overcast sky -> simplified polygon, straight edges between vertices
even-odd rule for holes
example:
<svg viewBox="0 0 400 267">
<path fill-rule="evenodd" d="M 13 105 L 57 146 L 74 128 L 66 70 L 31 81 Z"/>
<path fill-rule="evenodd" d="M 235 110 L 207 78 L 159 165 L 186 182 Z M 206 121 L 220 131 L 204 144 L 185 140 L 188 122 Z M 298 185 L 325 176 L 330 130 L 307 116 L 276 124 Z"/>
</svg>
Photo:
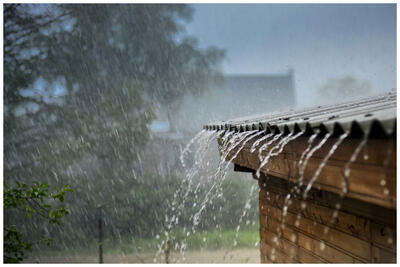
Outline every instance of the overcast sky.
<svg viewBox="0 0 400 267">
<path fill-rule="evenodd" d="M 286 72 L 289 67 L 293 67 L 295 72 L 295 84 L 299 105 L 311 105 L 317 88 L 326 82 L 330 78 L 352 75 L 358 79 L 369 81 L 375 93 L 389 91 L 396 86 L 396 4 L 357 4 L 353 5 L 347 4 L 196 4 L 193 20 L 187 27 L 187 32 L 198 39 L 201 47 L 213 45 L 227 50 L 227 59 L 223 65 L 224 72 L 228 74 L 245 74 L 280 73 Z"/>
</svg>

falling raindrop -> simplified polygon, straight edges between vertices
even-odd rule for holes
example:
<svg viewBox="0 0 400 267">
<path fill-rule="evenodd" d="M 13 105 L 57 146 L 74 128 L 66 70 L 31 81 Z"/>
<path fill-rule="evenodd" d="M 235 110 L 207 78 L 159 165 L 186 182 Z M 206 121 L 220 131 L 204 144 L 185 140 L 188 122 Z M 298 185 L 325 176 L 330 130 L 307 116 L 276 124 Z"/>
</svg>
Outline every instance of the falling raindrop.
<svg viewBox="0 0 400 267">
<path fill-rule="evenodd" d="M 343 133 L 333 145 L 318 167 L 312 178 L 310 180 L 303 194 L 303 198 L 306 199 L 307 197 L 307 195 L 313 184 L 315 182 L 323 168 L 326 164 L 331 155 L 335 152 L 338 147 L 342 142 L 348 135 L 347 133 Z M 328 134 L 327 135 L 329 138 Z"/>
<path fill-rule="evenodd" d="M 319 247 L 321 251 L 324 251 L 326 246 L 325 245 L 325 244 L 322 240 L 320 243 L 320 247 Z"/>
<path fill-rule="evenodd" d="M 386 188 L 385 187 L 383 192 L 385 196 L 389 195 L 389 190 Z"/>
<path fill-rule="evenodd" d="M 266 140 L 274 134 L 271 133 L 269 134 L 267 134 L 267 135 L 260 138 L 254 142 L 250 150 L 251 154 L 252 153 L 256 150 L 256 148 L 261 142 Z"/>
<path fill-rule="evenodd" d="M 325 235 L 329 232 L 329 227 L 325 226 L 323 231 Z"/>
</svg>

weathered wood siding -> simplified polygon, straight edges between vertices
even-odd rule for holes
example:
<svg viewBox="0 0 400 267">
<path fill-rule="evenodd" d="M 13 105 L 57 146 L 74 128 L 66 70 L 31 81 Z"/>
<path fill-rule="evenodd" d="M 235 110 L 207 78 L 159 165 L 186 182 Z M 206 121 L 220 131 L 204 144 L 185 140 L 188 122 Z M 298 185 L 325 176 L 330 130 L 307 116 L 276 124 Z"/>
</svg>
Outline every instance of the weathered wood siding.
<svg viewBox="0 0 400 267">
<path fill-rule="evenodd" d="M 349 178 L 349 188 L 348 197 L 354 198 L 381 206 L 396 209 L 396 140 L 392 138 L 388 139 L 369 139 L 355 162 L 350 165 L 351 170 Z M 344 167 L 362 139 L 357 139 L 347 138 L 343 142 L 332 155 L 315 182 L 314 187 L 339 194 L 342 192 L 343 175 Z M 271 158 L 268 163 L 260 171 L 295 182 L 299 177 L 299 173 L 298 162 L 303 152 L 308 146 L 308 137 L 301 137 L 288 143 L 279 155 Z M 244 147 L 233 161 L 236 164 L 256 171 L 261 163 L 258 157 L 258 148 L 264 144 L 259 144 L 255 152 L 251 153 L 250 150 L 254 140 L 250 140 Z M 335 138 L 329 138 L 327 142 L 318 150 L 311 157 L 305 169 L 304 176 L 305 184 L 310 180 L 321 162 L 337 139 Z M 277 142 L 271 144 L 267 150 L 263 151 L 262 155 L 264 158 Z M 239 146 L 228 155 L 227 160 L 237 151 Z M 313 146 L 320 142 L 318 138 L 314 141 Z"/>
<path fill-rule="evenodd" d="M 283 215 L 284 201 L 292 185 L 283 179 L 262 174 L 259 180 L 260 191 L 259 195 L 261 263 L 369 263 L 373 262 L 386 263 L 396 262 L 396 210 L 381 207 L 354 199 L 345 198 L 341 201 L 338 195 L 325 191 L 312 189 L 306 201 L 293 195 L 285 217 Z M 331 224 L 332 214 L 336 211 L 335 205 L 339 202 L 343 203 L 336 219 Z M 301 209 L 302 200 L 306 205 L 305 209 Z"/>
<path fill-rule="evenodd" d="M 249 140 L 233 160 L 232 157 L 242 145 L 230 152 L 227 158 L 235 164 L 235 170 L 253 172 L 254 179 L 259 179 L 260 191 L 259 195 L 261 252 L 261 262 L 266 263 L 330 263 L 391 263 L 396 262 L 396 138 L 369 139 L 354 163 L 350 164 L 349 191 L 343 199 L 339 196 L 343 191 L 344 168 L 362 139 L 346 138 L 329 159 L 314 184 L 305 201 L 291 190 L 300 177 L 298 163 L 303 152 L 308 146 L 309 137 L 300 137 L 288 143 L 280 154 L 271 158 L 261 170 L 261 177 L 254 175 L 260 164 L 258 149 L 266 142 L 258 144 L 253 154 L 250 150 L 255 140 Z M 318 167 L 337 139 L 331 137 L 309 160 L 304 172 L 304 186 L 311 179 Z M 287 210 L 287 215 L 283 216 L 284 201 L 290 191 L 292 197 Z M 262 154 L 263 159 L 278 142 L 274 142 Z M 322 140 L 318 138 L 313 142 L 313 147 Z M 332 219 L 334 212 L 338 213 L 336 219 Z"/>
</svg>

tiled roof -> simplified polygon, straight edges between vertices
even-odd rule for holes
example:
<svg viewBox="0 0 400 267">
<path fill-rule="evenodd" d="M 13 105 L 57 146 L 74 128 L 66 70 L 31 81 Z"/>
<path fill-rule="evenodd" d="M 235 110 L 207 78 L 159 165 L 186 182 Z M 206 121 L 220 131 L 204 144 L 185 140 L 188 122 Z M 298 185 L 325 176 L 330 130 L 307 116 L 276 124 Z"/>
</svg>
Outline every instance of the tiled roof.
<svg viewBox="0 0 400 267">
<path fill-rule="evenodd" d="M 372 137 L 381 137 L 394 135 L 396 131 L 396 110 L 397 96 L 396 92 L 391 92 L 386 94 L 374 97 L 345 102 L 340 104 L 330 105 L 291 111 L 281 113 L 267 114 L 260 116 L 241 118 L 204 125 L 204 129 L 211 130 L 233 130 L 237 131 L 260 130 L 264 130 L 267 132 L 277 133 L 284 132 L 284 133 L 304 131 L 310 134 L 314 133 L 318 131 L 322 133 L 330 132 L 334 135 L 338 135 L 346 132 L 353 136 L 358 136 L 366 134 Z"/>
</svg>

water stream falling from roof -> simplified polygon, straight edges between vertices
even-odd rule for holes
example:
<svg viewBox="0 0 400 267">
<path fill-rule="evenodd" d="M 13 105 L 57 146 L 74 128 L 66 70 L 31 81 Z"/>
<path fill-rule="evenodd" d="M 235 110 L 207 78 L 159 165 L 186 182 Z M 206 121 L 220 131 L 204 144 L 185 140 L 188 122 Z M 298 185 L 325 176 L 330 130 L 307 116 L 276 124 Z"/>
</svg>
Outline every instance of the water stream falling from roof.
<svg viewBox="0 0 400 267">
<path fill-rule="evenodd" d="M 239 230 L 240 232 L 242 222 L 244 217 L 246 216 L 249 211 L 251 207 L 251 199 L 258 186 L 257 184 L 253 184 L 250 190 L 249 196 L 248 196 L 246 201 L 241 215 L 239 219 L 238 224 L 235 229 L 235 235 L 233 240 L 232 245 L 225 253 L 224 258 L 225 259 L 228 254 L 237 246 L 238 242 Z M 246 224 L 247 224 L 251 221 L 247 221 Z M 258 245 L 258 241 L 257 243 L 254 245 Z"/>
<path fill-rule="evenodd" d="M 244 139 L 242 144 L 232 157 L 230 157 L 230 158 L 225 165 L 225 171 L 224 169 L 225 176 L 228 167 L 239 154 L 242 151 L 246 144 L 247 143 L 254 138 L 264 133 L 256 130 L 248 132 L 251 133 L 255 133 L 253 134 L 246 135 L 246 138 Z M 218 198 L 221 198 L 223 195 L 222 187 L 218 185 L 216 194 Z M 224 178 L 222 179 L 220 179 L 220 183 L 222 183 Z"/>
<path fill-rule="evenodd" d="M 169 232 L 173 227 L 177 225 L 186 201 L 189 194 L 192 188 L 193 179 L 198 173 L 201 167 L 203 162 L 204 156 L 210 146 L 211 142 L 218 136 L 219 132 L 209 131 L 205 131 L 203 130 L 193 137 L 189 142 L 182 152 L 180 159 L 183 166 L 186 166 L 184 162 L 184 157 L 186 153 L 190 151 L 190 147 L 197 142 L 198 147 L 195 151 L 194 156 L 194 162 L 190 169 L 186 173 L 186 179 L 176 191 L 173 196 L 173 200 L 171 202 L 170 215 L 165 218 L 166 222 L 166 231 L 160 234 L 164 236 L 162 242 L 158 246 L 157 252 L 154 258 L 155 262 L 157 258 L 162 252 L 163 246 L 169 239 Z M 184 196 L 180 203 L 178 203 L 177 198 L 182 190 L 185 190 Z M 161 235 L 157 235 L 158 237 Z"/>
<path fill-rule="evenodd" d="M 281 134 L 276 135 L 268 142 L 264 144 L 259 148 L 258 157 L 261 162 L 263 160 L 262 153 L 265 150 L 274 142 L 278 140 L 283 133 L 279 133 Z"/>
<path fill-rule="evenodd" d="M 180 160 L 183 167 L 186 168 L 186 165 L 184 161 L 184 157 L 186 153 L 190 151 L 191 150 L 189 150 L 192 144 L 203 135 L 206 130 L 202 129 L 204 130 L 201 131 L 192 138 L 183 150 L 180 156 Z"/>
<path fill-rule="evenodd" d="M 229 164 L 233 161 L 232 157 L 229 161 L 224 164 L 220 164 L 221 168 L 218 169 L 214 176 L 216 178 L 214 183 L 210 189 L 207 193 L 203 202 L 199 210 L 193 217 L 193 223 L 192 232 L 195 232 L 195 230 L 200 221 L 200 217 L 202 213 L 206 208 L 207 204 L 216 196 L 211 194 L 214 188 L 219 188 L 223 181 L 226 175 Z M 224 163 L 226 160 L 228 155 L 232 151 L 244 140 L 244 143 L 236 152 L 233 157 L 234 159 L 243 148 L 246 142 L 252 138 L 252 133 L 253 135 L 256 131 L 255 129 L 254 131 L 244 132 L 236 134 L 237 137 L 233 143 L 227 149 L 223 155 L 220 162 Z M 250 135 L 250 138 L 245 139 Z"/>
<path fill-rule="evenodd" d="M 250 151 L 252 154 L 255 150 L 256 152 L 256 148 L 262 141 L 266 141 L 269 137 L 273 136 L 273 133 L 270 133 L 260 138 L 254 142 L 250 150 Z"/>
<path fill-rule="evenodd" d="M 345 198 L 349 191 L 349 183 L 348 179 L 350 175 L 351 170 L 350 165 L 355 162 L 361 150 L 366 144 L 368 140 L 368 135 L 364 133 L 364 136 L 353 152 L 349 159 L 344 166 L 343 171 L 343 175 L 342 188 L 341 192 L 339 196 L 340 196 L 338 203 L 335 204 L 334 210 L 329 220 L 330 225 L 334 224 L 335 221 L 339 214 L 343 199 Z M 324 234 L 327 234 L 329 232 L 329 228 L 327 225 L 324 229 Z"/>
<path fill-rule="evenodd" d="M 187 198 L 189 194 L 192 190 L 193 179 L 198 173 L 202 165 L 205 153 L 206 153 L 211 143 L 220 133 L 216 132 L 210 132 L 209 134 L 205 134 L 201 132 L 203 135 L 199 137 L 195 136 L 196 139 L 198 139 L 199 147 L 194 154 L 194 163 L 191 169 L 186 172 L 187 187 L 184 195 L 183 199 L 175 211 L 176 199 L 177 194 L 178 195 L 179 191 L 183 189 L 184 183 L 182 185 L 178 190 L 180 190 L 174 193 L 174 199 L 172 203 L 173 204 L 172 208 L 172 212 L 178 212 L 176 216 L 174 214 L 171 218 L 171 220 L 168 226 L 168 230 L 170 230 L 175 219 L 176 221 L 175 226 L 178 222 L 178 219 L 186 202 Z M 193 144 L 193 138 L 191 142 Z M 183 159 L 183 156 L 180 158 Z"/>
<path fill-rule="evenodd" d="M 166 219 L 167 225 L 163 240 L 159 246 L 158 254 L 162 253 L 162 247 L 170 237 L 168 232 L 178 225 L 179 217 L 184 216 L 182 212 L 185 208 L 185 200 L 189 194 L 194 194 L 198 200 L 192 207 L 197 208 L 189 218 L 192 223 L 188 228 L 184 228 L 186 235 L 180 243 L 175 244 L 175 248 L 180 251 L 181 259 L 185 260 L 185 252 L 189 245 L 187 237 L 195 233 L 202 220 L 202 215 L 208 207 L 213 205 L 214 201 L 219 198 L 224 198 L 222 183 L 226 177 L 229 166 L 239 156 L 241 151 L 245 148 L 252 154 L 258 149 L 258 155 L 260 162 L 254 176 L 260 178 L 261 170 L 267 174 L 274 167 L 270 163 L 271 158 L 279 156 L 290 142 L 302 136 L 305 132 L 291 133 L 285 135 L 281 133 L 275 134 L 257 130 L 239 132 L 227 130 L 207 131 L 203 130 L 193 137 L 182 151 L 180 159 L 187 171 L 185 182 L 174 195 L 171 207 L 171 212 Z M 327 133 L 314 144 L 320 134 L 319 131 L 308 137 L 305 149 L 298 158 L 296 166 L 298 170 L 296 179 L 291 184 L 290 177 L 288 181 L 290 188 L 283 200 L 283 204 L 280 214 L 281 218 L 277 229 L 278 233 L 272 242 L 276 244 L 283 233 L 292 199 L 296 196 L 300 202 L 297 202 L 300 208 L 297 215 L 291 211 L 294 221 L 294 226 L 299 227 L 301 216 L 307 205 L 306 200 L 309 192 L 315 183 L 330 158 L 346 138 L 348 133 L 341 134 L 333 143 L 321 161 L 311 177 L 307 177 L 307 183 L 304 187 L 305 173 L 309 161 L 315 152 L 323 147 L 332 136 L 331 132 Z M 337 217 L 341 206 L 342 199 L 347 195 L 349 188 L 348 178 L 351 170 L 350 165 L 355 162 L 362 149 L 366 152 L 367 135 L 366 134 L 352 153 L 348 161 L 343 166 L 343 179 L 339 203 L 336 204 L 329 221 L 331 225 Z M 197 179 L 197 184 L 194 178 L 203 166 L 203 159 L 209 147 L 217 138 L 220 156 L 216 172 L 203 178 L 203 182 Z M 258 185 L 254 184 L 251 188 L 249 195 L 246 200 L 241 214 L 238 219 L 234 237 L 231 247 L 226 251 L 226 255 L 236 247 L 239 234 L 243 221 L 251 207 L 250 201 Z M 186 156 L 194 150 L 194 161 L 190 167 L 186 163 Z M 201 188 L 207 189 L 203 198 L 198 198 L 198 193 Z M 177 196 L 183 190 L 183 202 L 177 203 Z M 320 242 L 320 250 L 324 250 L 326 246 L 324 241 Z M 380 185 L 385 189 L 386 181 L 384 176 Z M 197 149 L 191 149 L 195 145 L 199 145 Z M 272 248 L 271 255 L 276 256 Z M 208 184 L 209 187 L 205 188 L 203 184 Z M 207 239 L 203 235 L 203 242 Z M 324 235 L 329 231 L 324 230 Z M 292 237 L 295 241 L 297 236 Z M 305 187 L 304 192 L 300 191 Z M 264 183 L 263 187 L 268 186 Z"/>
<path fill-rule="evenodd" d="M 343 141 L 348 135 L 348 133 L 342 133 L 344 134 L 340 135 L 336 142 L 332 146 L 327 154 L 319 165 L 317 169 L 312 177 L 308 183 L 307 187 L 306 188 L 303 193 L 303 199 L 306 199 L 309 192 L 313 184 L 316 180 L 324 167 L 329 159 Z"/>
<path fill-rule="evenodd" d="M 260 175 L 261 168 L 267 164 L 269 160 L 272 156 L 276 156 L 282 151 L 281 148 L 283 149 L 283 147 L 287 144 L 287 140 L 289 140 L 293 133 L 290 133 L 290 134 L 282 138 L 275 146 L 270 149 L 266 157 L 263 159 L 256 172 L 256 175 L 259 179 Z M 277 140 L 279 138 L 283 135 L 283 133 L 277 134 L 279 135 L 274 136 L 273 140 Z M 279 151 L 274 153 L 275 149 Z M 260 150 L 261 152 L 261 147 Z"/>
<path fill-rule="evenodd" d="M 320 142 L 307 153 L 304 160 L 301 165 L 299 163 L 299 182 L 298 180 L 299 189 L 300 191 L 300 188 L 303 184 L 304 176 L 304 172 L 307 165 L 308 161 L 314 153 L 316 151 L 322 147 L 326 142 L 331 135 L 332 134 L 328 133 L 324 136 L 324 138 L 320 140 Z M 311 146 L 312 142 L 312 137 L 310 137 L 311 142 L 309 147 Z"/>
<path fill-rule="evenodd" d="M 202 131 L 193 137 L 182 151 L 180 158 L 182 164 L 187 171 L 184 182 L 177 190 L 174 194 L 171 204 L 170 210 L 165 219 L 166 223 L 165 231 L 156 236 L 162 241 L 158 245 L 158 249 L 153 261 L 156 262 L 158 257 L 163 253 L 163 247 L 170 238 L 171 240 L 170 231 L 174 229 L 182 218 L 186 200 L 189 194 L 193 194 L 197 200 L 193 207 L 200 207 L 189 219 L 193 221 L 190 230 L 186 230 L 186 236 L 180 242 L 176 242 L 174 248 L 180 252 L 181 257 L 178 261 L 185 259 L 185 252 L 188 246 L 187 236 L 196 233 L 197 228 L 201 221 L 203 212 L 212 204 L 214 199 L 223 197 L 222 184 L 226 176 L 230 163 L 234 160 L 249 141 L 263 134 L 264 133 L 257 130 L 244 132 L 227 131 L 223 130 L 219 131 Z M 219 139 L 220 155 L 220 160 L 216 172 L 212 175 L 204 177 L 203 181 L 194 177 L 199 176 L 199 172 L 204 166 L 203 162 L 209 146 L 217 138 Z M 242 215 L 239 219 L 239 226 L 248 211 L 250 198 L 253 194 L 251 193 L 249 197 L 246 201 Z M 198 191 L 208 183 L 206 194 L 202 199 L 198 198 Z M 191 166 L 186 163 L 187 155 L 193 153 L 194 160 Z M 183 194 L 183 198 L 178 201 L 178 196 Z M 198 145 L 196 150 L 191 147 Z M 251 188 L 251 192 L 255 191 Z"/>
<path fill-rule="evenodd" d="M 251 207 L 250 200 L 251 202 L 251 197 L 256 190 L 256 189 L 258 186 L 257 184 L 253 184 L 251 188 L 250 193 L 246 201 L 245 205 L 243 209 L 242 215 L 240 216 L 238 226 L 237 225 L 236 230 L 235 237 L 233 242 L 233 246 L 236 246 L 237 244 L 237 239 L 239 234 L 240 228 L 240 224 L 241 224 L 243 219 Z"/>
<path fill-rule="evenodd" d="M 384 195 L 388 197 L 390 192 L 388 187 L 387 184 L 386 175 L 387 177 L 387 171 L 389 164 L 390 158 L 393 152 L 393 140 L 390 140 L 388 143 L 386 151 L 387 151 L 385 158 L 383 162 L 384 171 L 380 178 L 380 184 L 382 187 Z M 389 201 L 393 201 L 393 199 L 389 199 Z"/>
</svg>

